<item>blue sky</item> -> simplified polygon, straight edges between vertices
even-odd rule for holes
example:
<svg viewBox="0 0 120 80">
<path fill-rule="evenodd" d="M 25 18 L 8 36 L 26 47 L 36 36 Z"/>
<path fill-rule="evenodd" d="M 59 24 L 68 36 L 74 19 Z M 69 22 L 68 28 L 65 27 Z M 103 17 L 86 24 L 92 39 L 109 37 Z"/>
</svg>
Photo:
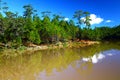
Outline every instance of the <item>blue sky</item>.
<svg viewBox="0 0 120 80">
<path fill-rule="evenodd" d="M 56 14 L 63 13 L 60 15 L 64 16 L 69 19 L 72 19 L 73 15 L 76 10 L 80 10 L 87 11 L 91 13 L 91 18 L 93 21 L 91 22 L 93 27 L 96 26 L 112 26 L 119 25 L 120 23 L 120 10 L 119 6 L 120 4 L 120 0 L 3 0 L 5 3 L 6 1 L 9 7 L 9 10 L 16 12 L 19 12 L 20 15 L 22 15 L 24 10 L 22 7 L 23 7 L 23 5 L 29 4 L 33 5 L 33 6 L 37 11 L 38 9 L 38 12 L 39 16 L 42 11 L 47 11 L 47 10 L 52 12 L 53 13 L 58 13 Z"/>
</svg>

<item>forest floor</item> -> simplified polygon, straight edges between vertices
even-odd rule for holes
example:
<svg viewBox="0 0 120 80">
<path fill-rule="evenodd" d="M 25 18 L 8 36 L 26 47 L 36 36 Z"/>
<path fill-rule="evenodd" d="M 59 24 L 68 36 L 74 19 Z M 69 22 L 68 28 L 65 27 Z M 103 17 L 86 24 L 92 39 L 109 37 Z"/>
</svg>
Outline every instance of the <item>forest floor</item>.
<svg viewBox="0 0 120 80">
<path fill-rule="evenodd" d="M 31 43 L 26 46 L 28 47 L 26 47 L 22 49 L 23 48 L 15 49 L 4 49 L 4 50 L 0 52 L 1 53 L 0 56 L 6 56 L 13 57 L 11 56 L 15 57 L 19 55 L 26 54 L 31 54 L 35 52 L 33 51 L 44 50 L 53 49 L 68 48 L 77 48 L 84 47 L 96 44 L 100 44 L 100 42 L 96 41 L 82 40 L 78 40 L 80 41 L 70 41 L 62 43 L 63 42 L 59 42 L 55 44 L 51 44 L 37 45 Z"/>
</svg>

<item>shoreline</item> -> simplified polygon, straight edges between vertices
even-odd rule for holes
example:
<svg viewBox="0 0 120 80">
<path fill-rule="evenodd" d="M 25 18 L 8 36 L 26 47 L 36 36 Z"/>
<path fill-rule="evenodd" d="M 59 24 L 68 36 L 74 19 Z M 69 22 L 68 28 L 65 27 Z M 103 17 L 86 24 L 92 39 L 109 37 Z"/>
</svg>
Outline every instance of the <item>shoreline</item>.
<svg viewBox="0 0 120 80">
<path fill-rule="evenodd" d="M 70 41 L 64 43 L 60 42 L 59 42 L 55 44 L 40 45 L 30 44 L 29 46 L 22 49 L 23 48 L 15 49 L 4 49 L 4 50 L 0 52 L 0 54 L 1 52 L 0 57 L 2 56 L 15 57 L 19 55 L 29 54 L 33 54 L 35 52 L 33 51 L 47 50 L 59 49 L 64 48 L 78 48 L 90 46 L 96 44 L 100 44 L 100 42 L 96 41 L 88 41 L 82 40 L 80 41 L 72 41 L 74 42 Z"/>
<path fill-rule="evenodd" d="M 39 50 L 43 50 L 54 49 L 67 48 L 77 48 L 90 46 L 96 44 L 100 44 L 100 42 L 96 41 L 87 41 L 81 40 L 83 41 L 75 41 L 71 42 L 71 41 L 63 43 L 61 42 L 56 43 L 56 44 L 42 45 L 34 45 L 33 43 L 33 46 L 27 47 L 26 51 L 27 50 L 35 50 L 33 51 Z"/>
</svg>

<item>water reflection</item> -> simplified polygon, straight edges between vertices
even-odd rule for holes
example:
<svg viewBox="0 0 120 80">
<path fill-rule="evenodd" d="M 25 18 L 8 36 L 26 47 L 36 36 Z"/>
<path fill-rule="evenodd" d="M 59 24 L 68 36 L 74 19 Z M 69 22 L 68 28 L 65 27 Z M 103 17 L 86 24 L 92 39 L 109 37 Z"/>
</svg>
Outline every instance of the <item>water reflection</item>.
<svg viewBox="0 0 120 80">
<path fill-rule="evenodd" d="M 88 61 L 93 63 L 94 64 L 98 62 L 100 60 L 106 57 L 104 56 L 106 55 L 104 55 L 100 53 L 98 54 L 96 54 L 91 57 L 87 58 L 83 58 L 82 60 L 86 62 L 87 61 L 88 63 Z"/>
<path fill-rule="evenodd" d="M 55 50 L 41 51 L 33 52 L 36 54 L 28 55 L 23 55 L 15 58 L 11 58 L 7 59 L 4 57 L 5 58 L 0 58 L 0 80 L 120 80 L 119 73 L 120 75 L 120 69 L 119 71 L 120 64 L 119 59 L 120 61 L 120 50 L 115 50 L 120 48 L 116 48 L 120 46 L 110 47 L 109 46 L 104 44 L 104 48 L 100 45 L 93 46 L 77 49 L 76 48 L 70 49 L 61 49 Z M 103 62 L 101 63 L 99 65 L 99 62 Z M 106 77 L 109 76 L 111 77 Z"/>
<path fill-rule="evenodd" d="M 112 49 L 114 50 L 108 50 L 103 52 L 97 53 L 95 55 L 88 57 L 90 58 L 85 58 L 83 57 L 82 59 L 74 61 L 65 68 L 61 68 L 60 72 L 59 70 L 58 72 L 56 68 L 53 68 L 51 74 L 49 75 L 47 75 L 47 71 L 45 70 L 44 70 L 38 74 L 36 76 L 36 80 L 80 80 L 78 79 L 85 80 L 89 80 L 87 79 L 92 80 L 102 80 L 100 79 L 104 80 L 108 79 L 111 80 L 115 77 L 113 76 L 117 76 L 117 79 L 120 78 L 119 76 L 111 74 L 112 72 L 108 74 L 107 75 L 110 75 L 114 77 L 110 79 L 109 77 L 107 78 L 104 77 L 99 79 L 96 77 L 95 76 L 94 78 L 95 73 L 100 72 L 98 67 L 98 70 L 94 71 L 95 69 L 94 65 L 93 64 L 97 63 L 101 60 L 106 58 L 110 56 L 110 57 L 116 55 L 118 56 L 117 54 L 120 54 L 120 51 L 120 50 L 116 50 Z M 89 79 L 90 76 L 94 77 L 93 78 Z M 116 65 L 120 67 L 120 62 L 119 65 Z M 101 73 L 104 75 L 105 75 L 107 74 Z M 103 71 L 106 71 L 104 68 Z M 113 69 L 115 70 L 117 69 L 114 69 L 114 66 Z M 105 64 L 104 67 L 106 67 Z M 109 66 L 108 64 L 107 68 Z M 75 64 L 74 66 L 72 65 Z M 99 75 L 101 75 L 100 73 Z M 120 55 L 119 56 L 120 57 Z"/>
<path fill-rule="evenodd" d="M 88 57 L 83 57 L 82 60 L 86 62 L 92 62 L 93 64 L 97 63 L 101 60 L 108 56 L 111 56 L 119 54 L 120 52 L 119 50 L 111 49 L 112 50 L 108 50 L 103 52 L 97 53 L 92 56 Z"/>
<path fill-rule="evenodd" d="M 36 80 L 79 80 L 79 79 L 83 80 L 83 79 L 85 75 L 89 75 L 91 73 L 92 69 L 93 68 L 89 68 L 87 64 L 86 64 L 86 68 L 82 66 L 85 66 L 85 65 L 81 65 L 81 67 L 76 67 L 78 66 L 73 67 L 72 65 L 68 65 L 68 67 L 60 71 L 58 71 L 55 69 L 53 69 L 52 73 L 49 75 L 47 75 L 47 71 L 45 71 L 45 70 L 36 75 Z"/>
</svg>

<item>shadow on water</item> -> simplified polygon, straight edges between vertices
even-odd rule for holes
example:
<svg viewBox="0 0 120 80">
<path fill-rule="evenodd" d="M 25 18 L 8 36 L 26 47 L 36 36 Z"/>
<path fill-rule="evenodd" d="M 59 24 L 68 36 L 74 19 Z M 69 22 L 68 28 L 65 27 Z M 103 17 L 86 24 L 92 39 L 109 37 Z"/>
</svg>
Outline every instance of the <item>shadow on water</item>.
<svg viewBox="0 0 120 80">
<path fill-rule="evenodd" d="M 120 45 L 115 43 L 103 43 L 99 45 L 88 46 L 90 47 L 78 48 L 74 48 L 70 49 L 66 48 L 65 49 L 47 50 L 33 52 L 35 53 L 31 55 L 22 55 L 18 57 L 10 58 L 6 58 L 1 57 L 0 62 L 0 80 L 81 80 L 87 80 L 85 79 L 92 80 L 99 80 L 95 77 L 93 77 L 94 75 L 98 76 L 99 75 L 101 75 L 100 78 L 98 79 L 103 80 L 109 79 L 102 75 L 102 70 L 103 72 L 105 70 L 98 67 L 101 66 L 106 68 L 107 67 L 104 65 L 110 61 L 107 62 L 107 56 L 113 56 L 115 52 L 120 54 Z M 115 67 L 116 65 L 120 67 L 120 63 L 119 62 L 119 66 L 116 62 Z M 103 60 L 103 63 L 99 62 L 103 59 L 106 61 Z M 117 79 L 115 78 L 114 78 L 116 76 L 112 76 L 114 77 L 110 79 Z M 98 71 L 100 72 L 98 75 L 97 70 Z M 101 70 L 101 71 L 99 71 L 99 68 Z M 120 77 L 117 76 L 118 79 Z M 119 74 L 120 72 L 120 71 L 118 72 Z M 101 76 L 103 77 L 102 79 Z M 112 60 L 111 58 L 110 60 Z"/>
</svg>

